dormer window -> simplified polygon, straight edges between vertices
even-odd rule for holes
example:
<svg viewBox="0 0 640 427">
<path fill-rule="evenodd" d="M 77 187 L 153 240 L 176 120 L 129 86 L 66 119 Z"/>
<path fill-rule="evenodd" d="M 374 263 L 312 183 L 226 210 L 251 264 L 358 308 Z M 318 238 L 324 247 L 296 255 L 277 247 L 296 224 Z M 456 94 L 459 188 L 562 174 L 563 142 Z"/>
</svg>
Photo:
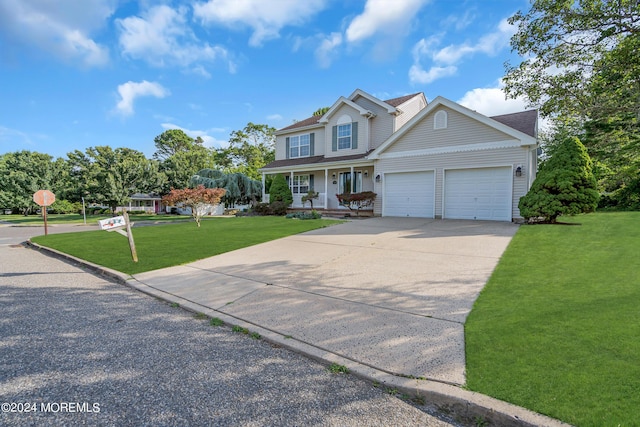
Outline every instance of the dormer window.
<svg viewBox="0 0 640 427">
<path fill-rule="evenodd" d="M 434 119 L 434 130 L 442 129 L 446 129 L 447 127 L 447 112 L 443 110 L 442 110 L 435 112 Z"/>
</svg>

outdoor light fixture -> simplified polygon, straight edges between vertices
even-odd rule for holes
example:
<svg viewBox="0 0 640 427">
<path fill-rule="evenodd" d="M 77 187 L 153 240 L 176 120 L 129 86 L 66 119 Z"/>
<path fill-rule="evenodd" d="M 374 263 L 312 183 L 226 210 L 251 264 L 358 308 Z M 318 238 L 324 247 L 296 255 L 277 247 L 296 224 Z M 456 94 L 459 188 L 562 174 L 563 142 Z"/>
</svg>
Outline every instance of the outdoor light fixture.
<svg viewBox="0 0 640 427">
<path fill-rule="evenodd" d="M 368 171 L 364 171 L 364 176 L 367 177 L 368 177 Z"/>
<path fill-rule="evenodd" d="M 516 177 L 521 177 L 522 175 L 522 166 L 520 165 L 518 165 L 515 170 L 515 173 Z"/>
<path fill-rule="evenodd" d="M 378 184 L 381 180 L 381 176 L 379 173 L 378 175 L 376 175 L 375 180 Z"/>
<path fill-rule="evenodd" d="M 335 179 L 336 178 L 336 174 L 334 172 L 332 175 L 332 179 Z"/>
</svg>

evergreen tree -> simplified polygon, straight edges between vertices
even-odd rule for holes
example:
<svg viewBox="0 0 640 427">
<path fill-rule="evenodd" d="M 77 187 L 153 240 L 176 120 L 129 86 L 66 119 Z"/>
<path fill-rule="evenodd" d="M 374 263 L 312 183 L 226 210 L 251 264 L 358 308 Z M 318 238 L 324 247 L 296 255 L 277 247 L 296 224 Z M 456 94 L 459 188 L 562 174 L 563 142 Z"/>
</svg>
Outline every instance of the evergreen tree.
<svg viewBox="0 0 640 427">
<path fill-rule="evenodd" d="M 293 198 L 291 190 L 289 187 L 285 178 L 283 175 L 280 174 L 275 176 L 270 188 L 270 203 L 279 202 L 283 202 L 287 207 L 293 203 Z"/>
<path fill-rule="evenodd" d="M 551 153 L 551 157 L 543 164 L 530 190 L 519 202 L 520 213 L 525 219 L 542 218 L 544 222 L 555 223 L 558 216 L 591 212 L 595 210 L 599 196 L 596 190 L 596 181 L 592 172 L 592 163 L 587 151 L 578 138 L 563 135 L 559 132 L 558 137 L 562 139 Z"/>
</svg>

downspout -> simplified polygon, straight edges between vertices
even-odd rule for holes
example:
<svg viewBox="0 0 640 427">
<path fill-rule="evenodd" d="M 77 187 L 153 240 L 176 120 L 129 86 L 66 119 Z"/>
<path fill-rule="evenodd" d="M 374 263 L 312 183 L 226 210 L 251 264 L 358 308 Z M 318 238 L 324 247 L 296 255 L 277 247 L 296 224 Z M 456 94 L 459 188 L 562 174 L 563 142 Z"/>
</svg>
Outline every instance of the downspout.
<svg viewBox="0 0 640 427">
<path fill-rule="evenodd" d="M 266 194 L 266 176 L 264 172 L 262 174 L 262 193 L 261 202 L 264 203 Z"/>
</svg>

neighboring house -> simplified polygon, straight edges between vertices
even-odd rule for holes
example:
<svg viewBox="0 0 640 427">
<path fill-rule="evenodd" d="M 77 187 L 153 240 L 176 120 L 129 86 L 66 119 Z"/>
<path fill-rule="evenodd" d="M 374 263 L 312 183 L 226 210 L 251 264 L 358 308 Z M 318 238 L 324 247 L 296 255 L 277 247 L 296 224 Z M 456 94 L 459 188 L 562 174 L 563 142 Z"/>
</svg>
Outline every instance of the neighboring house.
<svg viewBox="0 0 640 427">
<path fill-rule="evenodd" d="M 313 207 L 321 209 L 339 209 L 336 193 L 373 191 L 378 194 L 373 209 L 374 215 L 410 217 L 472 219 L 509 221 L 521 219 L 518 208 L 519 198 L 527 192 L 535 177 L 537 161 L 537 111 L 533 110 L 492 117 L 485 116 L 439 96 L 428 104 L 422 92 L 384 101 L 358 89 L 347 98 L 340 97 L 323 116 L 306 119 L 276 131 L 276 160 L 262 168 L 263 178 L 271 174 L 283 174 L 287 178 L 294 196 L 292 207 L 302 207 L 301 198 L 311 187 L 320 194 Z"/>
<path fill-rule="evenodd" d="M 130 197 L 128 206 L 120 206 L 116 208 L 116 212 L 121 212 L 124 208 L 128 211 L 143 211 L 146 213 L 159 213 L 161 210 L 161 197 L 155 194 L 148 194 L 136 193 L 130 196 Z"/>
</svg>

